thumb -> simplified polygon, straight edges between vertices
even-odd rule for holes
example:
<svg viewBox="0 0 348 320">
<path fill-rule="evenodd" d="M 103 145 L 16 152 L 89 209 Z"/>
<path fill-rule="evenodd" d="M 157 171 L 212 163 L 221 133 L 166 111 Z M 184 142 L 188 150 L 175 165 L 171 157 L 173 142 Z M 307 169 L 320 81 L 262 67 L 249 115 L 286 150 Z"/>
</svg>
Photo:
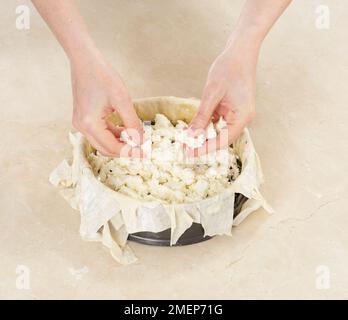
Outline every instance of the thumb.
<svg viewBox="0 0 348 320">
<path fill-rule="evenodd" d="M 116 103 L 117 104 L 116 109 L 117 109 L 125 127 L 128 128 L 132 128 L 138 130 L 142 129 L 141 128 L 141 123 L 135 111 L 131 98 L 128 95 L 127 97 L 123 99 L 119 99 Z"/>
<path fill-rule="evenodd" d="M 122 120 L 124 126 L 132 141 L 134 141 L 139 146 L 142 142 L 143 129 L 142 126 L 140 119 L 139 119 L 132 103 L 131 99 L 128 95 L 127 98 L 120 100 L 117 101 L 117 108 L 120 116 Z"/>
<path fill-rule="evenodd" d="M 219 95 L 215 92 L 212 92 L 206 88 L 203 94 L 201 102 L 197 113 L 190 123 L 189 128 L 192 132 L 195 132 L 200 129 L 205 129 L 208 125 L 210 121 L 216 107 L 220 101 Z"/>
</svg>

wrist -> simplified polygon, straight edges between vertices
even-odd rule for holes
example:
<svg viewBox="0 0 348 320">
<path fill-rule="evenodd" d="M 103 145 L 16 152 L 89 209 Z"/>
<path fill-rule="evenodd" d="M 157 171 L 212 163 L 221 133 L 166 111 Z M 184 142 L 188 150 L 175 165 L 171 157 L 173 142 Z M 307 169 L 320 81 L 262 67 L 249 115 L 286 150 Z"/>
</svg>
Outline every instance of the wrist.
<svg viewBox="0 0 348 320">
<path fill-rule="evenodd" d="M 94 43 L 88 36 L 86 39 L 80 39 L 80 41 L 77 41 L 71 45 L 65 48 L 66 53 L 71 65 L 84 65 L 93 63 L 97 62 L 101 63 L 105 62 L 103 56 Z"/>
<path fill-rule="evenodd" d="M 103 56 L 99 50 L 95 47 L 91 47 L 85 47 L 74 51 L 68 54 L 69 62 L 70 60 L 70 65 L 76 68 L 81 68 L 79 67 L 85 68 L 86 66 L 89 68 L 93 66 L 99 65 L 100 66 L 105 66 L 106 64 L 105 60 Z"/>
<path fill-rule="evenodd" d="M 244 58 L 242 59 L 252 59 L 257 60 L 258 55 L 261 47 L 263 38 L 256 31 L 248 30 L 241 33 L 237 31 L 232 33 L 225 47 L 224 52 L 228 55 L 239 56 Z"/>
<path fill-rule="evenodd" d="M 256 72 L 256 68 L 259 54 L 262 42 L 261 38 L 257 34 L 253 32 L 245 32 L 246 30 L 242 33 L 238 32 L 236 29 L 231 35 L 221 55 L 222 59 L 229 65 L 234 66 L 238 65 L 241 71 L 252 74 Z"/>
</svg>

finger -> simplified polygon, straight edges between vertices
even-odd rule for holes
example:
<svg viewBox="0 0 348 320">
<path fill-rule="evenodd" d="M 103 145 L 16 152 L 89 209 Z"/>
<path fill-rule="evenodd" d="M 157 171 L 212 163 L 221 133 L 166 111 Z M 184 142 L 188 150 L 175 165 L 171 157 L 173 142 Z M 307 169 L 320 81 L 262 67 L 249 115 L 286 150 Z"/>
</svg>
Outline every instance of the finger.
<svg viewBox="0 0 348 320">
<path fill-rule="evenodd" d="M 192 133 L 196 136 L 198 135 L 197 130 L 198 129 L 205 129 L 210 121 L 212 115 L 216 107 L 220 101 L 220 98 L 218 94 L 214 93 L 213 93 L 206 87 L 205 91 L 204 91 L 200 105 L 197 113 L 189 125 L 189 128 Z"/>
<path fill-rule="evenodd" d="M 204 145 L 198 148 L 188 148 L 187 151 L 187 155 L 190 157 L 198 157 L 214 151 L 219 150 L 228 146 L 228 128 L 223 128 L 214 139 L 210 139 L 205 141 Z"/>
<path fill-rule="evenodd" d="M 106 153 L 111 156 L 119 156 L 122 150 L 126 145 L 126 144 L 117 139 L 114 135 L 108 128 L 107 124 L 101 120 L 95 124 L 91 126 L 87 129 L 85 133 L 101 147 L 102 152 Z"/>
<path fill-rule="evenodd" d="M 113 123 L 109 121 L 107 121 L 107 126 L 109 130 L 113 133 L 116 138 L 120 138 L 121 132 L 125 130 L 125 127 L 121 126 L 118 126 Z"/>
<path fill-rule="evenodd" d="M 138 129 L 130 128 L 125 128 L 124 130 L 129 138 L 131 138 L 129 139 L 135 143 L 135 145 L 140 146 L 144 143 L 144 133 L 142 128 L 140 133 Z"/>
<path fill-rule="evenodd" d="M 144 158 L 146 157 L 142 149 L 139 147 L 132 148 L 132 147 L 114 138 L 116 140 L 116 144 L 113 150 L 110 150 L 111 147 L 106 144 L 101 144 L 94 136 L 89 133 L 85 133 L 85 135 L 87 139 L 95 149 L 97 149 L 102 155 L 110 157 L 125 157 Z M 103 139 L 106 139 L 106 135 L 110 137 L 109 133 L 112 135 L 114 134 L 112 132 L 107 132 Z M 100 135 L 102 134 L 98 133 L 98 137 L 102 136 Z"/>
<path fill-rule="evenodd" d="M 135 129 L 128 132 L 127 132 L 133 141 L 138 145 L 140 145 L 142 140 L 143 132 L 143 128 L 141 122 L 136 113 L 130 97 L 127 94 L 127 96 L 123 98 L 116 101 L 116 106 L 115 106 L 123 122 L 124 126 L 128 129 Z"/>
<path fill-rule="evenodd" d="M 133 157 L 140 158 L 145 157 L 143 150 L 139 147 L 133 147 L 119 140 L 113 133 L 121 134 L 123 127 L 119 127 L 115 126 L 113 128 L 114 132 L 109 130 L 109 124 L 106 124 L 106 128 L 101 125 L 102 131 L 95 132 L 99 135 L 96 137 L 95 135 L 93 136 L 101 146 L 114 156 Z"/>
<path fill-rule="evenodd" d="M 236 141 L 243 131 L 244 126 L 241 122 L 239 123 L 229 124 L 219 132 L 217 136 L 213 139 L 207 140 L 203 146 L 195 149 L 189 148 L 187 150 L 187 157 L 197 157 L 219 150 L 226 148 L 230 145 Z"/>
<path fill-rule="evenodd" d="M 146 157 L 143 151 L 140 147 L 132 147 L 129 145 L 125 144 L 121 150 L 119 157 L 123 157 L 128 158 L 130 157 L 135 158 L 144 158 Z"/>
<path fill-rule="evenodd" d="M 143 138 L 140 134 L 138 130 L 133 128 L 128 128 L 128 129 L 123 126 L 119 126 L 114 124 L 112 121 L 108 120 L 107 121 L 107 117 L 112 111 L 113 113 L 114 109 L 111 109 L 111 111 L 105 111 L 106 113 L 102 118 L 105 122 L 107 126 L 108 130 L 109 130 L 113 133 L 116 138 L 120 139 L 121 135 L 122 132 L 125 131 L 130 139 L 135 142 L 136 145 L 141 145 L 143 142 Z"/>
<path fill-rule="evenodd" d="M 245 127 L 246 127 L 247 123 L 243 121 L 244 122 L 240 122 L 233 124 L 227 124 L 228 132 L 228 144 L 230 145 L 234 143 L 240 136 L 243 132 Z"/>
<path fill-rule="evenodd" d="M 218 121 L 220 118 L 220 114 L 215 110 L 213 113 L 212 118 L 211 116 L 211 121 L 214 123 L 218 122 Z"/>
<path fill-rule="evenodd" d="M 114 154 L 113 154 L 108 151 L 93 138 L 89 133 L 81 131 L 88 141 L 101 155 L 109 157 L 114 157 Z"/>
</svg>

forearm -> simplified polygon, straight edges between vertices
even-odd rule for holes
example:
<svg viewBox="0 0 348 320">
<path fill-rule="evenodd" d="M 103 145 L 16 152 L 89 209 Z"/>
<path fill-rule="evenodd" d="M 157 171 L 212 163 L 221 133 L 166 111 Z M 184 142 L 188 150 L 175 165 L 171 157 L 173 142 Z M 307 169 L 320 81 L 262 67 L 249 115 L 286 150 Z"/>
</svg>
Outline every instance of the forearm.
<svg viewBox="0 0 348 320">
<path fill-rule="evenodd" d="M 81 60 L 92 57 L 92 59 L 96 58 L 100 58 L 100 54 L 88 32 L 87 27 L 80 13 L 75 0 L 31 0 L 56 37 L 64 49 L 67 55 L 72 62 Z"/>
<path fill-rule="evenodd" d="M 281 15 L 290 3 L 292 0 L 246 0 L 246 1 L 236 27 L 232 33 L 226 46 L 225 51 L 233 51 L 240 50 L 246 54 L 246 49 L 249 53 L 257 55 L 263 40 L 266 36 L 276 21 Z"/>
</svg>

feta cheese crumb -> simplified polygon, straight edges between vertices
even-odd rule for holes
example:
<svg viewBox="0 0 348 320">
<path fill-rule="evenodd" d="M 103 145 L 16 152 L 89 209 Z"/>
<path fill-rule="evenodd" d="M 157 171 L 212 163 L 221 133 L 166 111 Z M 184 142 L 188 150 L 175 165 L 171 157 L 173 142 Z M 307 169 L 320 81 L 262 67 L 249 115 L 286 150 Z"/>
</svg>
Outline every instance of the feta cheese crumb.
<svg viewBox="0 0 348 320">
<path fill-rule="evenodd" d="M 216 138 L 217 134 L 217 133 L 212 122 L 208 125 L 208 126 L 206 130 L 206 137 L 209 141 L 209 139 L 213 139 Z"/>
<path fill-rule="evenodd" d="M 124 131 L 126 130 L 122 131 L 120 135 L 120 139 L 121 141 L 126 143 L 127 144 L 132 147 L 136 147 L 138 145 L 133 141 L 132 141 L 130 137 L 126 131 Z"/>
<path fill-rule="evenodd" d="M 203 146 L 205 141 L 206 141 L 206 138 L 204 134 L 201 134 L 195 137 L 189 135 L 187 131 L 188 130 L 183 130 L 179 132 L 178 131 L 177 139 L 180 143 L 185 144 L 189 147 L 192 148 L 198 148 Z"/>
</svg>

